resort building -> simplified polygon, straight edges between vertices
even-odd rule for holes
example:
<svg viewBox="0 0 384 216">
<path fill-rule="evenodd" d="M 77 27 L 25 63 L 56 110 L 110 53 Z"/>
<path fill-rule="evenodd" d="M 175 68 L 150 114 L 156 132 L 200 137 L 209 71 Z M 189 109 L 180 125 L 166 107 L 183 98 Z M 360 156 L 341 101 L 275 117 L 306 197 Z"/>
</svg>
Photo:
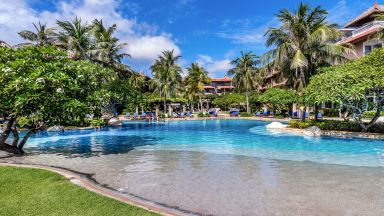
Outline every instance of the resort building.
<svg viewBox="0 0 384 216">
<path fill-rule="evenodd" d="M 354 45 L 356 54 L 349 57 L 352 59 L 358 58 L 370 53 L 374 49 L 383 47 L 383 43 L 384 41 L 375 39 L 374 40 L 373 35 L 379 31 L 384 28 L 384 20 L 378 20 L 376 16 L 380 14 L 384 14 L 384 5 L 380 5 L 376 2 L 373 7 L 370 8 L 346 24 L 341 30 L 343 34 L 343 39 L 337 43 L 342 44 L 346 44 L 348 43 Z"/>
<path fill-rule="evenodd" d="M 232 83 L 232 78 L 227 76 L 226 76 L 222 78 L 211 78 L 211 83 L 204 86 L 204 89 L 203 94 L 208 95 L 215 94 L 219 95 L 233 92 L 234 88 L 233 84 Z"/>
</svg>

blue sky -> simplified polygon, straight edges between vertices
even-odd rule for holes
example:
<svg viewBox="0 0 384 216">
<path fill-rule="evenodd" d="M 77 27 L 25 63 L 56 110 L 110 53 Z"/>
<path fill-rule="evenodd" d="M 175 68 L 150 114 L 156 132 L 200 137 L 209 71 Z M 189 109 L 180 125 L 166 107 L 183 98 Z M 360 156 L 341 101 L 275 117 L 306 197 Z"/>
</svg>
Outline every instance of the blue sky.
<svg viewBox="0 0 384 216">
<path fill-rule="evenodd" d="M 77 16 L 89 22 L 96 18 L 101 18 L 108 24 L 116 23 L 118 27 L 118 37 L 129 44 L 125 50 L 134 57 L 126 62 L 138 71 L 149 73 L 149 67 L 158 54 L 164 49 L 174 49 L 176 53 L 182 55 L 181 66 L 186 67 L 192 62 L 197 61 L 207 69 L 212 77 L 224 76 L 229 67 L 228 62 L 237 56 L 241 50 L 254 52 L 261 56 L 267 49 L 264 45 L 265 38 L 263 36 L 268 27 L 279 25 L 274 15 L 281 9 L 286 8 L 293 10 L 299 5 L 301 1 L 295 0 L 270 0 L 266 1 L 244 0 L 239 1 L 227 0 L 61 0 L 57 1 L 49 0 L 13 0 L 13 1 L 0 1 L 0 40 L 4 40 L 14 44 L 24 41 L 15 33 L 21 30 L 32 28 L 32 22 L 43 21 L 54 27 L 56 19 L 70 20 Z M 303 3 L 308 3 L 313 6 L 321 5 L 329 11 L 329 20 L 341 25 L 373 5 L 374 1 L 368 0 L 307 0 Z"/>
</svg>

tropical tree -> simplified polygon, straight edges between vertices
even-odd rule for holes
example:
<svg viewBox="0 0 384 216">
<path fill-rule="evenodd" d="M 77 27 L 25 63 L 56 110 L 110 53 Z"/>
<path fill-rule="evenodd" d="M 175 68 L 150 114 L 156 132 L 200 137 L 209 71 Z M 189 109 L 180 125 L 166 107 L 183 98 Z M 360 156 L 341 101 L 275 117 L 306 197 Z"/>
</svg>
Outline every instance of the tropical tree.
<svg viewBox="0 0 384 216">
<path fill-rule="evenodd" d="M 6 126 L 0 138 L 0 149 L 7 145 L 5 143 L 11 132 L 13 135 L 13 141 L 10 146 L 17 152 L 21 152 L 29 137 L 36 132 L 50 126 L 62 124 L 76 120 L 82 120 L 88 112 L 100 113 L 103 104 L 96 101 L 101 98 L 100 95 L 112 95 L 115 93 L 111 89 L 117 76 L 112 70 L 93 63 L 89 61 L 73 61 L 66 58 L 65 52 L 58 50 L 54 47 L 50 46 L 29 46 L 16 49 L 4 48 L 0 48 L 0 72 L 0 85 L 4 87 L 0 89 L 0 113 L 6 121 Z M 18 125 L 27 129 L 24 136 L 19 138 Z"/>
<path fill-rule="evenodd" d="M 191 100 L 192 112 L 194 111 L 193 109 L 194 105 L 193 98 L 197 96 L 199 97 L 199 111 L 202 111 L 203 106 L 202 101 L 202 96 L 204 88 L 204 84 L 207 84 L 211 82 L 211 80 L 208 75 L 208 73 L 204 68 L 199 66 L 198 63 L 192 63 L 190 67 L 187 68 L 188 74 L 186 78 L 185 77 L 186 83 L 186 87 L 187 93 L 189 96 Z"/>
<path fill-rule="evenodd" d="M 352 117 L 355 122 L 359 124 L 363 131 L 366 131 L 374 125 L 379 118 L 381 113 L 384 109 L 384 78 L 384 49 L 377 49 L 368 55 L 362 58 L 342 65 L 324 68 L 322 73 L 314 76 L 305 90 L 303 99 L 305 99 L 306 103 L 319 104 L 325 102 L 332 102 L 348 110 L 352 113 Z M 365 122 L 361 119 L 364 113 L 371 110 L 375 112 L 372 118 L 369 122 Z"/>
<path fill-rule="evenodd" d="M 37 26 L 34 22 L 33 25 L 36 31 L 37 32 L 35 32 L 27 30 L 22 31 L 18 33 L 22 38 L 35 44 L 39 46 L 42 46 L 49 45 L 53 44 L 55 38 L 54 35 L 54 29 L 52 28 L 47 27 L 47 24 L 43 24 L 39 22 Z"/>
<path fill-rule="evenodd" d="M 263 63 L 273 67 L 285 75 L 288 79 L 287 84 L 300 92 L 305 88 L 311 76 L 315 74 L 318 68 L 325 66 L 339 64 L 345 62 L 347 54 L 354 53 L 349 45 L 340 45 L 335 42 L 342 36 L 336 24 L 328 23 L 326 18 L 327 12 L 319 6 L 312 9 L 308 4 L 300 4 L 297 11 L 291 12 L 286 9 L 280 11 L 277 16 L 281 24 L 277 29 L 272 27 L 266 32 L 267 40 L 266 45 L 274 48 L 263 55 Z"/>
<path fill-rule="evenodd" d="M 281 111 L 287 108 L 297 101 L 296 91 L 289 89 L 274 88 L 270 88 L 258 97 L 259 102 L 263 103 L 268 105 L 274 109 Z"/>
<path fill-rule="evenodd" d="M 164 108 L 164 114 L 167 110 L 166 100 L 177 94 L 179 90 L 182 79 L 181 75 L 182 69 L 176 62 L 182 57 L 178 55 L 176 57 L 174 54 L 174 50 L 170 51 L 163 51 L 162 53 L 151 67 L 153 77 L 152 79 L 151 88 L 155 91 L 153 92 L 163 98 Z"/>
<path fill-rule="evenodd" d="M 73 59 L 85 59 L 89 58 L 88 53 L 91 47 L 91 34 L 92 26 L 86 23 L 82 22 L 82 20 L 76 17 L 72 22 L 67 21 L 63 21 L 57 20 L 57 24 L 59 28 L 59 33 L 58 31 L 57 36 L 60 42 L 60 46 L 67 50 L 69 55 Z"/>
<path fill-rule="evenodd" d="M 113 36 L 115 32 L 117 27 L 115 24 L 110 27 L 106 28 L 104 25 L 102 20 L 98 20 L 94 20 L 92 30 L 95 41 L 89 51 L 89 55 L 91 59 L 96 61 L 105 65 L 111 66 L 117 69 L 125 68 L 125 65 L 121 64 L 122 59 L 126 57 L 131 57 L 129 54 L 121 52 L 123 48 L 128 44 L 126 43 L 119 43 L 119 39 Z"/>
<path fill-rule="evenodd" d="M 245 91 L 246 97 L 246 102 L 247 112 L 250 113 L 249 98 L 249 90 L 257 89 L 260 79 L 259 69 L 258 66 L 260 62 L 259 56 L 256 55 L 251 52 L 245 53 L 241 51 L 241 56 L 231 62 L 234 68 L 228 71 L 228 75 L 233 77 L 233 81 L 236 86 L 240 89 Z"/>
</svg>

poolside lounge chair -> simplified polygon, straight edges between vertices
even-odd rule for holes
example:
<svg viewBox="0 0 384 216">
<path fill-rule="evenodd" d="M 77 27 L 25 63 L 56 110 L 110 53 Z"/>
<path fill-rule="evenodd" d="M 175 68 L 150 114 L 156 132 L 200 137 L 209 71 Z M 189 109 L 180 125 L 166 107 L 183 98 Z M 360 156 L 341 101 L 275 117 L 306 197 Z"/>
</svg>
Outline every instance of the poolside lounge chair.
<svg viewBox="0 0 384 216">
<path fill-rule="evenodd" d="M 179 117 L 177 113 L 174 112 L 172 116 L 174 118 L 178 118 Z"/>
<path fill-rule="evenodd" d="M 181 118 L 185 118 L 185 113 L 183 112 L 181 112 L 180 116 Z"/>
<path fill-rule="evenodd" d="M 262 116 L 267 116 L 267 118 L 270 114 L 270 111 L 268 110 L 264 112 Z"/>
<path fill-rule="evenodd" d="M 193 118 L 191 117 L 193 117 L 191 112 L 189 110 L 187 113 L 187 117 Z"/>
<path fill-rule="evenodd" d="M 259 111 L 255 113 L 255 116 L 259 116 L 257 117 L 261 116 L 261 112 Z"/>
<path fill-rule="evenodd" d="M 233 108 L 231 109 L 230 109 L 229 113 L 231 117 L 237 117 L 239 114 L 240 113 L 238 109 L 234 108 Z"/>
<path fill-rule="evenodd" d="M 318 113 L 317 115 L 317 119 L 322 119 L 323 118 L 322 113 Z"/>
<path fill-rule="evenodd" d="M 126 113 L 124 117 L 126 118 L 124 119 L 129 119 L 131 116 L 132 115 L 128 112 L 129 113 Z"/>
<path fill-rule="evenodd" d="M 309 118 L 309 113 L 307 111 L 305 114 L 305 118 Z"/>
<path fill-rule="evenodd" d="M 291 112 L 290 110 L 288 113 L 288 116 L 292 116 L 293 114 L 292 110 Z"/>
<path fill-rule="evenodd" d="M 146 118 L 146 113 L 144 111 L 141 116 L 141 118 Z"/>
<path fill-rule="evenodd" d="M 138 118 L 138 113 L 135 112 L 133 116 L 134 119 Z"/>
<path fill-rule="evenodd" d="M 217 111 L 218 113 L 217 109 L 213 108 L 209 110 L 208 113 L 211 117 L 217 117 L 218 115 Z"/>
<path fill-rule="evenodd" d="M 294 112 L 293 114 L 293 118 L 299 118 L 298 113 L 299 112 Z"/>
</svg>

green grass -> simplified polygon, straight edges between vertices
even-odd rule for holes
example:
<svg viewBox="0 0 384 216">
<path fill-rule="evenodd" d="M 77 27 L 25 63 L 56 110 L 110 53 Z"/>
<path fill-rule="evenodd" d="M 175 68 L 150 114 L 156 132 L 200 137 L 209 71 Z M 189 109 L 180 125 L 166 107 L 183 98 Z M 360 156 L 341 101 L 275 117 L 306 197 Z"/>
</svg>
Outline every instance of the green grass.
<svg viewBox="0 0 384 216">
<path fill-rule="evenodd" d="M 52 172 L 36 169 L 8 167 L 0 167 L 0 215 L 8 216 L 19 215 L 25 216 L 32 215 L 48 215 L 67 216 L 74 215 L 78 216 L 85 215 L 106 215 L 110 216 L 115 215 L 157 215 L 143 209 L 126 204 L 97 194 L 70 183 L 67 179 L 60 175 Z"/>
</svg>

